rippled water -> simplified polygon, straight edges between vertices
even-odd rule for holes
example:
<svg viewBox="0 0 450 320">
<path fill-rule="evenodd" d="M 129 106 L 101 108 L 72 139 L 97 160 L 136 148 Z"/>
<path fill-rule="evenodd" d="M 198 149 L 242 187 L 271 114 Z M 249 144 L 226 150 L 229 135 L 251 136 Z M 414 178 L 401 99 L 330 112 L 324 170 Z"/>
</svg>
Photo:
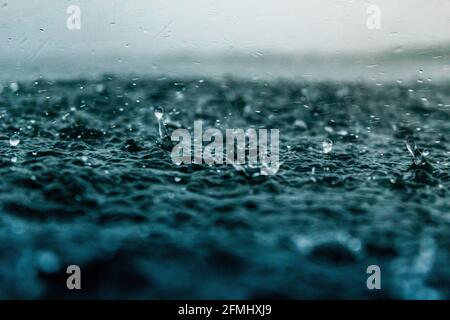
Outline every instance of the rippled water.
<svg viewBox="0 0 450 320">
<path fill-rule="evenodd" d="M 0 140 L 0 298 L 98 297 L 110 298 L 450 298 L 450 225 L 449 174 L 450 90 L 446 84 L 424 83 L 374 85 L 365 83 L 221 80 L 120 78 L 106 76 L 101 80 L 46 81 L 16 83 L 4 88 L 0 94 L 1 131 Z M 280 128 L 282 164 L 276 176 L 247 176 L 232 166 L 174 165 L 168 152 L 158 144 L 158 126 L 153 111 L 162 106 L 169 121 L 190 128 L 195 120 L 202 119 L 205 126 L 221 128 Z M 67 291 L 65 268 L 71 264 L 81 265 L 83 290 L 75 292 Z M 382 273 L 382 290 L 368 290 L 366 268 L 372 264 L 380 265 Z M 406 143 L 411 136 L 424 160 L 415 163 Z"/>
</svg>

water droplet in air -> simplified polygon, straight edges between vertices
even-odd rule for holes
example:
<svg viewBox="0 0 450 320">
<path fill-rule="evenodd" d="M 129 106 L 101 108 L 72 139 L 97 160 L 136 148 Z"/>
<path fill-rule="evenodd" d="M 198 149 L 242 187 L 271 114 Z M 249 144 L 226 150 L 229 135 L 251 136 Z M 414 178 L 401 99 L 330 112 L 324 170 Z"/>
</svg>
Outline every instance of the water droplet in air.
<svg viewBox="0 0 450 320">
<path fill-rule="evenodd" d="M 164 111 L 162 107 L 157 107 L 154 112 L 155 116 L 158 119 L 156 120 L 161 120 L 164 114 Z"/>
<path fill-rule="evenodd" d="M 323 153 L 327 154 L 331 152 L 333 147 L 333 142 L 329 139 L 325 139 L 327 140 L 323 141 L 322 145 L 323 149 Z"/>
<path fill-rule="evenodd" d="M 17 161 L 17 157 L 15 156 L 11 158 L 11 162 L 16 163 Z"/>
<path fill-rule="evenodd" d="M 18 145 L 20 143 L 20 139 L 18 135 L 12 135 L 9 140 L 10 146 L 14 147 Z"/>
<path fill-rule="evenodd" d="M 161 139 L 164 139 L 169 136 L 169 133 L 163 121 L 164 109 L 161 107 L 156 107 L 154 112 L 156 119 L 157 117 L 158 124 L 158 128 L 159 134 Z"/>
<path fill-rule="evenodd" d="M 176 182 L 180 182 L 181 180 L 181 178 L 179 177 L 175 177 L 174 180 Z"/>
<path fill-rule="evenodd" d="M 316 182 L 317 181 L 315 177 L 314 178 L 315 172 L 315 167 L 312 167 L 311 171 L 311 175 L 310 179 L 312 182 Z"/>
</svg>

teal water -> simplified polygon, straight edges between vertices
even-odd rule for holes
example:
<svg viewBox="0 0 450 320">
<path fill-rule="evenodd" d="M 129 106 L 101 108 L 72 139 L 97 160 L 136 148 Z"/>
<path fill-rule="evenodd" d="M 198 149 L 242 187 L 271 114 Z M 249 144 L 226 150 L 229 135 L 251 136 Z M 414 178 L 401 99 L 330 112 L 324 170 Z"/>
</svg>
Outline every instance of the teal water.
<svg viewBox="0 0 450 320">
<path fill-rule="evenodd" d="M 359 82 L 319 81 L 315 82 L 187 79 L 183 78 L 140 78 L 106 76 L 98 80 L 30 81 L 2 88 L 0 97 L 0 298 L 343 298 L 450 299 L 450 258 L 449 141 L 450 91 L 445 83 L 401 83 L 376 85 Z M 161 105 L 171 122 L 188 128 L 201 118 L 206 126 L 218 128 L 279 128 L 281 168 L 275 176 L 247 176 L 232 166 L 174 165 L 168 151 L 160 146 L 154 110 Z M 71 264 L 80 265 L 82 272 L 82 291 L 67 291 L 65 268 Z M 366 268 L 373 264 L 380 265 L 382 274 L 382 290 L 368 290 Z M 406 144 L 410 136 L 427 162 L 415 164 Z M 332 145 L 331 152 L 323 153 L 324 141 Z"/>
</svg>

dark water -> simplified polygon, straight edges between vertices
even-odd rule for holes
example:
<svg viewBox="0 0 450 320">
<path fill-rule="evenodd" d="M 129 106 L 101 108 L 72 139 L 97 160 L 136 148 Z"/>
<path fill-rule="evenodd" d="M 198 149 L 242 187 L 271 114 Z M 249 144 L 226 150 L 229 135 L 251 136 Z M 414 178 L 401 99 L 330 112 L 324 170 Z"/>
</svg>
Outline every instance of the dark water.
<svg viewBox="0 0 450 320">
<path fill-rule="evenodd" d="M 107 76 L 98 81 L 47 81 L 43 79 L 4 88 L 0 95 L 1 130 L 0 155 L 0 298 L 401 298 L 405 299 L 450 298 L 450 226 L 449 174 L 450 90 L 447 84 L 424 83 L 375 85 L 366 83 L 210 80 L 116 78 Z M 248 176 L 230 166 L 184 165 L 179 167 L 172 163 L 169 153 L 158 146 L 157 123 L 152 110 L 162 105 L 171 121 L 190 128 L 195 120 L 202 119 L 205 126 L 222 128 L 280 128 L 282 166 L 276 176 Z M 65 268 L 71 264 L 80 265 L 82 272 L 82 291 L 67 291 Z M 380 265 L 382 273 L 382 290 L 368 290 L 366 268 L 372 264 Z M 412 136 L 430 164 L 415 166 L 404 142 Z M 321 145 L 327 138 L 333 142 L 333 150 L 326 155 Z M 10 146 L 10 137 L 17 133 L 21 141 L 16 147 Z"/>
</svg>

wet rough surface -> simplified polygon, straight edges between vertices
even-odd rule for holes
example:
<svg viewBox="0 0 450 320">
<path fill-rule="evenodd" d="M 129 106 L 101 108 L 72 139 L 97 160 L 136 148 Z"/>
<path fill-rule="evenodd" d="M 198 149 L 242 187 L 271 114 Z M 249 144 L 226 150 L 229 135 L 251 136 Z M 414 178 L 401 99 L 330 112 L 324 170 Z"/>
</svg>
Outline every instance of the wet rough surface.
<svg viewBox="0 0 450 320">
<path fill-rule="evenodd" d="M 379 85 L 360 83 L 214 80 L 182 79 L 128 79 L 107 76 L 97 81 L 48 81 L 43 79 L 2 88 L 0 100 L 0 298 L 353 298 L 450 299 L 450 219 L 449 177 L 450 88 L 445 84 L 426 83 Z M 246 176 L 229 165 L 174 165 L 168 152 L 159 146 L 157 123 L 152 111 L 161 105 L 172 122 L 191 128 L 194 120 L 203 119 L 204 126 L 221 128 L 280 128 L 282 166 L 275 176 Z M 82 272 L 82 291 L 67 291 L 65 268 L 71 264 L 80 265 Z M 414 165 L 404 143 L 411 135 L 427 156 L 430 166 Z M 366 268 L 374 263 L 382 269 L 382 290 L 368 290 Z M 321 144 L 327 139 L 333 140 L 333 151 L 324 155 Z M 13 134 L 20 136 L 20 143 L 14 147 L 8 142 Z"/>
</svg>

